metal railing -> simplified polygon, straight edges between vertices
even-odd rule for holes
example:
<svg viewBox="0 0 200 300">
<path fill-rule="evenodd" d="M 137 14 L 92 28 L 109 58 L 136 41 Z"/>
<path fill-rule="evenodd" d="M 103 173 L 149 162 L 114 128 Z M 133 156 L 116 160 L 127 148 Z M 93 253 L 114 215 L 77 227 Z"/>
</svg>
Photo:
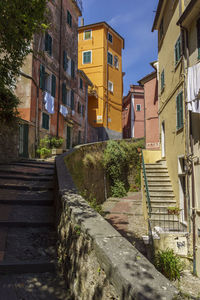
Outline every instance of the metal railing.
<svg viewBox="0 0 200 300">
<path fill-rule="evenodd" d="M 141 153 L 142 155 L 142 164 L 144 179 L 145 185 L 146 195 L 147 201 L 148 211 L 149 217 L 151 217 L 151 213 L 152 211 L 150 197 L 148 185 L 148 181 L 147 179 L 145 165 L 144 161 L 143 152 Z"/>
</svg>

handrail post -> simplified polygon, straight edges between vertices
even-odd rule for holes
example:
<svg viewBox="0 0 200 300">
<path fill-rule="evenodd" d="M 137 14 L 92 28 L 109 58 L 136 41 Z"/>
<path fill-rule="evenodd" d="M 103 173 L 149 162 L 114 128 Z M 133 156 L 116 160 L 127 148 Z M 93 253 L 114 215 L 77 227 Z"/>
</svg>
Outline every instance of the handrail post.
<svg viewBox="0 0 200 300">
<path fill-rule="evenodd" d="M 142 155 L 142 165 L 144 178 L 146 193 L 147 200 L 148 210 L 149 217 L 151 217 L 151 211 L 152 211 L 150 198 L 148 184 L 146 173 L 145 165 L 144 161 L 143 152 L 141 153 Z"/>
</svg>

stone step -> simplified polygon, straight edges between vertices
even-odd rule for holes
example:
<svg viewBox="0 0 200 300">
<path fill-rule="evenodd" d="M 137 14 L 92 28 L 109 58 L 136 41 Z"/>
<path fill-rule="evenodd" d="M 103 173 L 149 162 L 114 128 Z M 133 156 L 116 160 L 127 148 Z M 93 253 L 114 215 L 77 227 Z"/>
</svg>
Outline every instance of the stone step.
<svg viewBox="0 0 200 300">
<path fill-rule="evenodd" d="M 169 207 L 167 206 L 173 206 L 173 204 L 176 205 L 176 203 L 175 199 L 167 198 L 156 198 L 158 199 L 153 198 L 153 200 L 151 197 L 151 204 L 152 206 L 156 205 L 156 206 L 158 205 L 165 206 Z"/>
<path fill-rule="evenodd" d="M 163 206 L 165 205 L 159 206 L 155 206 L 155 204 L 151 204 L 152 213 L 168 213 L 168 212 L 167 208 L 170 207 L 175 206 L 173 207 L 177 206 L 175 204 L 177 203 L 168 203 L 168 205 Z"/>
<path fill-rule="evenodd" d="M 173 193 L 173 190 L 171 185 L 164 185 L 162 186 L 158 185 L 160 186 L 154 185 L 149 185 L 149 192 L 156 192 L 160 193 L 160 192 L 164 193 L 168 193 L 169 192 Z"/>
<path fill-rule="evenodd" d="M 55 266 L 55 262 L 53 262 L 41 261 L 43 260 L 36 262 L 23 262 L 23 263 L 12 261 L 13 262 L 7 261 L 9 262 L 5 261 L 0 263 L 0 274 L 12 274 L 31 273 L 38 273 L 55 272 L 56 267 Z"/>
<path fill-rule="evenodd" d="M 34 206 L 30 206 L 14 205 L 16 206 L 9 205 L 5 205 L 1 204 L 0 207 L 0 225 L 3 226 L 11 227 L 16 226 L 20 227 L 27 226 L 37 227 L 42 226 L 53 226 L 54 224 L 54 207 L 40 206 L 41 207 Z"/>
<path fill-rule="evenodd" d="M 25 162 L 27 163 L 16 162 L 16 163 L 9 164 L 15 166 L 27 167 L 32 168 L 44 169 L 51 170 L 49 169 L 53 169 L 56 167 L 53 165 L 48 165 L 48 166 L 46 165 L 33 163 L 29 163 Z"/>
<path fill-rule="evenodd" d="M 159 165 L 157 164 L 145 164 L 145 169 L 148 170 L 146 169 L 150 170 L 152 169 L 159 170 L 167 170 L 167 167 L 160 164 Z"/>
<path fill-rule="evenodd" d="M 168 177 L 157 177 L 159 178 L 152 177 L 154 178 L 148 177 L 148 183 L 154 182 L 152 183 L 156 182 L 154 183 L 161 183 L 161 184 L 166 182 L 167 183 L 171 183 L 170 178 Z"/>
<path fill-rule="evenodd" d="M 147 179 L 148 178 L 152 178 L 150 177 L 154 178 L 158 178 L 163 177 L 169 178 L 168 172 L 156 173 L 158 172 L 152 173 L 153 172 L 150 173 L 146 172 Z"/>
<path fill-rule="evenodd" d="M 39 176 L 44 176 L 51 179 L 54 174 L 54 172 L 47 170 L 45 171 L 47 172 L 42 171 L 38 172 L 38 170 L 36 170 L 33 172 L 32 170 L 23 168 L 20 171 L 20 169 L 16 167 L 16 168 L 7 167 L 6 169 L 1 167 L 1 164 L 0 167 L 0 175 L 1 173 L 12 174 L 16 174 L 24 176 L 33 176 L 37 178 Z"/>
<path fill-rule="evenodd" d="M 30 181 L 36 181 L 45 182 L 49 182 L 51 181 L 52 183 L 52 175 L 51 177 L 47 176 L 40 176 L 40 175 L 36 177 L 36 176 L 21 175 L 17 174 L 12 174 L 12 173 L 10 174 L 3 172 L 1 173 L 0 174 L 0 180 L 3 179 L 13 180 Z"/>
<path fill-rule="evenodd" d="M 151 187 L 165 187 L 163 188 L 168 187 L 172 187 L 171 182 L 169 181 L 160 181 L 162 182 L 154 181 L 148 181 L 148 186 Z"/>
<path fill-rule="evenodd" d="M 167 190 L 162 190 L 164 191 L 157 191 L 159 192 L 154 191 L 150 191 L 150 197 L 153 198 L 157 197 L 161 198 L 165 197 L 170 198 L 168 197 L 173 198 L 175 197 L 173 192 L 171 192 Z"/>
<path fill-rule="evenodd" d="M 53 206 L 54 202 L 54 200 L 29 200 L 21 199 L 23 200 L 17 199 L 0 199 L 0 206 L 1 204 L 14 205 L 22 205 L 39 206 Z"/>
<path fill-rule="evenodd" d="M 8 189 L 1 189 L 0 192 L 0 201 L 3 200 L 3 201 L 8 200 L 8 201 L 10 200 L 29 201 L 34 200 L 41 201 L 39 200 L 46 201 L 44 200 L 53 201 L 53 198 L 52 191 L 36 191 L 24 190 L 26 191 L 20 190 L 9 190 L 9 192 L 8 193 Z"/>
<path fill-rule="evenodd" d="M 28 182 L 25 180 L 9 179 L 2 179 L 1 177 L 0 182 L 0 188 L 7 189 L 26 190 L 40 191 L 43 190 L 53 190 L 54 188 L 54 183 L 53 181 L 45 182 L 36 181 Z"/>
<path fill-rule="evenodd" d="M 21 159 L 21 160 L 17 162 L 19 163 L 24 163 L 39 164 L 45 165 L 49 166 L 48 165 L 50 166 L 55 165 L 55 162 L 48 162 L 43 160 L 37 159 Z"/>
<path fill-rule="evenodd" d="M 48 262 L 55 261 L 57 257 L 56 246 L 56 231 L 51 229 L 48 227 L 42 227 L 40 228 L 24 228 L 8 228 L 7 233 L 6 242 L 6 246 L 4 252 L 4 257 L 2 261 L 13 261 L 21 263 L 28 261 L 35 262 L 42 260 Z"/>
</svg>

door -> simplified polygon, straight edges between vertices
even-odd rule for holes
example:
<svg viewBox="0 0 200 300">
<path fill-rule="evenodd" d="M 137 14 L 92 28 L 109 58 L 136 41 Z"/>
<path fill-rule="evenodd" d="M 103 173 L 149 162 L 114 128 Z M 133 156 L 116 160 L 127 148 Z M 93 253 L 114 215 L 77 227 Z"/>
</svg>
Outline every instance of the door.
<svg viewBox="0 0 200 300">
<path fill-rule="evenodd" d="M 71 129 L 68 125 L 67 127 L 67 131 L 66 144 L 66 148 L 69 149 L 71 148 Z"/>
<path fill-rule="evenodd" d="M 29 157 L 28 152 L 28 138 L 29 128 L 28 124 L 20 124 L 19 129 L 19 156 L 24 158 L 28 158 Z"/>
<path fill-rule="evenodd" d="M 165 124 L 166 123 L 162 122 L 161 129 L 161 138 L 162 152 L 162 158 L 166 157 L 165 156 Z"/>
</svg>

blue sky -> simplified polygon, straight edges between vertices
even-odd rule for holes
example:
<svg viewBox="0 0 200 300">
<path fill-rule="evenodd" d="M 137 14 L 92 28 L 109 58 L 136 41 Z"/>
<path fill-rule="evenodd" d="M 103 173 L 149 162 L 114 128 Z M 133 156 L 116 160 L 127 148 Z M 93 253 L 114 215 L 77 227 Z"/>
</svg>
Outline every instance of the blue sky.
<svg viewBox="0 0 200 300">
<path fill-rule="evenodd" d="M 138 80 L 145 76 L 153 70 L 149 63 L 157 59 L 157 32 L 152 33 L 151 30 L 154 18 L 158 0 L 83 0 L 83 14 L 85 25 L 102 21 L 105 21 L 115 29 L 118 33 L 124 37 L 125 41 L 125 50 L 123 50 L 123 70 L 126 74 L 124 78 L 124 94 L 127 94 L 129 89 L 130 84 L 137 84 Z"/>
</svg>

